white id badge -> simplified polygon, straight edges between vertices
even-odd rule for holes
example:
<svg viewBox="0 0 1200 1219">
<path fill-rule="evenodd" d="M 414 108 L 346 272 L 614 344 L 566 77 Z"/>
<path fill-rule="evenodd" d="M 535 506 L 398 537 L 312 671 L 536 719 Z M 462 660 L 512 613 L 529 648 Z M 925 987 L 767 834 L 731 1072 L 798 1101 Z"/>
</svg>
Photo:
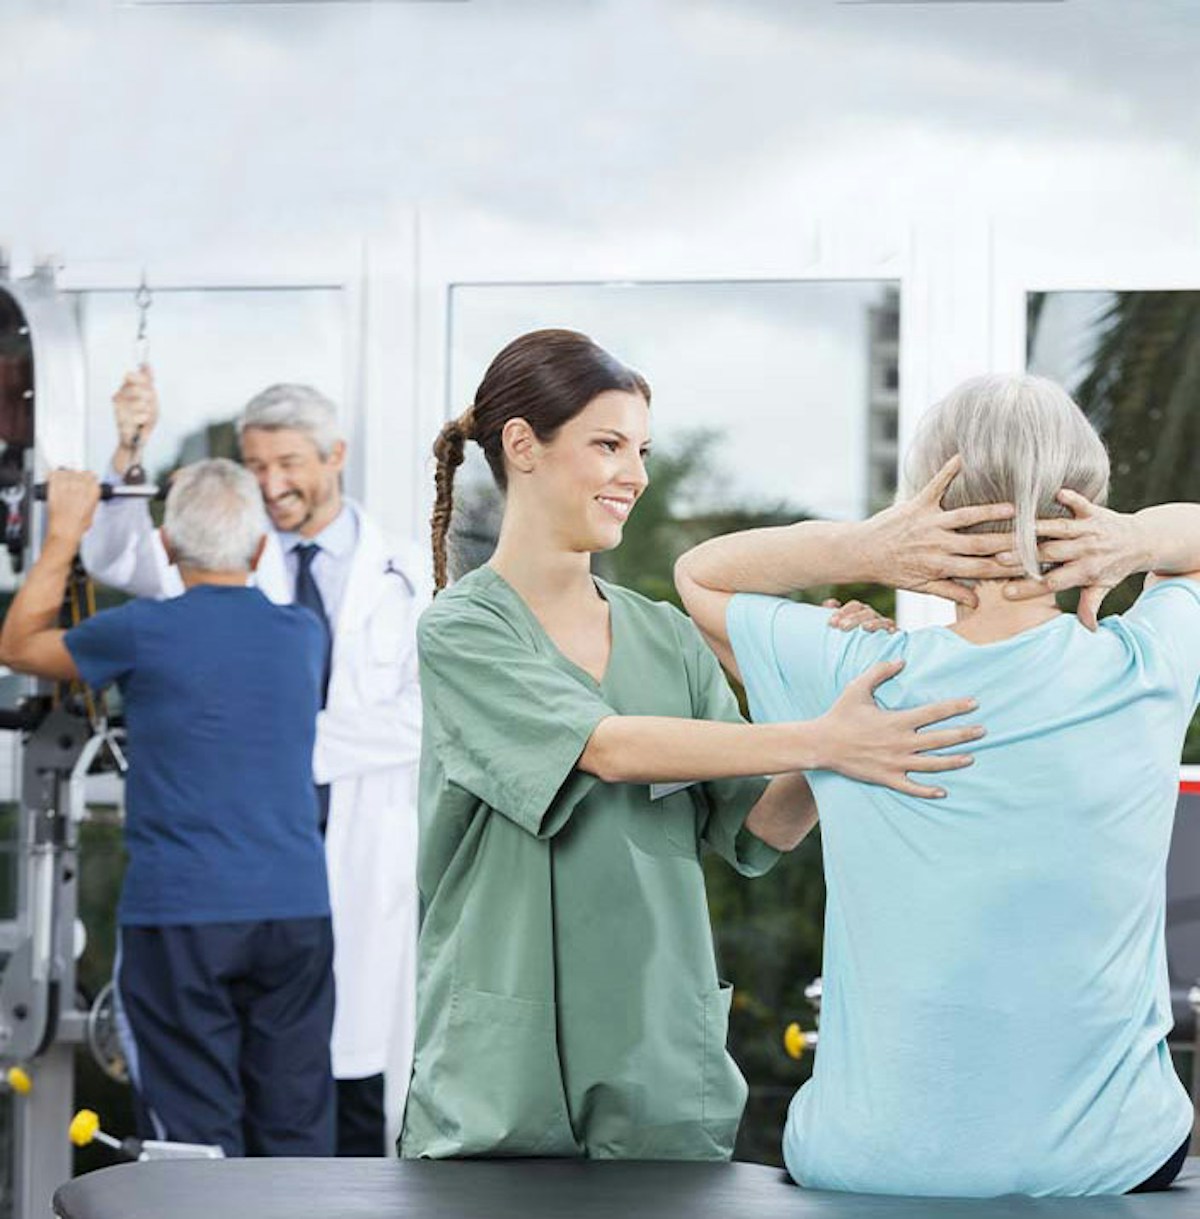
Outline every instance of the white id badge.
<svg viewBox="0 0 1200 1219">
<path fill-rule="evenodd" d="M 701 781 L 693 780 L 659 784 L 653 783 L 649 785 L 651 801 L 657 801 L 696 785 Z"/>
</svg>

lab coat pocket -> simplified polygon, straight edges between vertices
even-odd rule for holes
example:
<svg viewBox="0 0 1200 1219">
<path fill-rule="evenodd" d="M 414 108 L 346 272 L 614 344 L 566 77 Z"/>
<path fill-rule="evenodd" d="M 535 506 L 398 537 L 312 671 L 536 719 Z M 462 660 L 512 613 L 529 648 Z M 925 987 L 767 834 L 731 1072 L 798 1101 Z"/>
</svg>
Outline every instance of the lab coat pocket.
<svg viewBox="0 0 1200 1219">
<path fill-rule="evenodd" d="M 704 995 L 704 1067 L 702 1119 L 708 1135 L 731 1156 L 747 1096 L 748 1088 L 745 1080 L 726 1048 L 733 989 L 729 983 L 720 983 L 717 989 Z"/>
<path fill-rule="evenodd" d="M 365 653 L 360 664 L 363 696 L 369 701 L 380 701 L 395 695 L 401 684 L 404 639 L 399 624 L 385 617 L 368 622 L 365 633 Z"/>
<path fill-rule="evenodd" d="M 367 626 L 370 658 L 374 664 L 397 664 L 402 654 L 405 637 L 402 623 L 389 615 L 378 614 Z"/>
<path fill-rule="evenodd" d="M 581 1154 L 568 1115 L 558 1059 L 555 1004 L 460 987 L 452 996 L 446 1059 L 455 1072 L 443 1080 L 443 1087 L 457 1094 L 451 1103 L 459 1110 L 456 1123 L 464 1135 L 461 1155 L 574 1156 Z"/>
</svg>

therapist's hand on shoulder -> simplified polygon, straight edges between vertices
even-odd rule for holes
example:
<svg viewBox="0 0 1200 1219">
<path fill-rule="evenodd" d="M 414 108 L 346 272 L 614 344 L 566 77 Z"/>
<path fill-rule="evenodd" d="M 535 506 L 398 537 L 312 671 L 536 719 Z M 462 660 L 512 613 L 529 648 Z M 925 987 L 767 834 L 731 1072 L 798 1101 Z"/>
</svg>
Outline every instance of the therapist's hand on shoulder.
<svg viewBox="0 0 1200 1219">
<path fill-rule="evenodd" d="M 961 468 L 961 458 L 955 455 L 916 496 L 876 514 L 861 525 L 866 567 L 878 581 L 903 589 L 937 595 L 971 607 L 978 605 L 974 590 L 955 581 L 963 579 L 982 580 L 1012 577 L 1017 563 L 1001 561 L 997 556 L 1011 551 L 1012 535 L 1004 532 L 962 533 L 963 529 L 1012 518 L 1014 510 L 1012 504 L 976 505 L 946 511 L 940 502 Z"/>
<path fill-rule="evenodd" d="M 928 751 L 960 746 L 980 739 L 986 732 L 980 725 L 933 728 L 929 726 L 969 713 L 978 707 L 974 698 L 949 700 L 904 711 L 883 710 L 875 701 L 874 691 L 904 668 L 902 660 L 879 663 L 848 685 L 829 711 L 817 721 L 821 729 L 822 753 L 818 768 L 837 771 L 849 778 L 886 787 L 916 797 L 941 798 L 946 790 L 911 780 L 908 773 L 933 773 L 960 769 L 973 763 L 970 754 L 936 755 Z"/>
<path fill-rule="evenodd" d="M 849 601 L 844 604 L 836 599 L 831 598 L 822 602 L 822 606 L 834 610 L 829 619 L 830 627 L 846 632 L 860 628 L 871 633 L 882 629 L 891 635 L 897 631 L 896 622 L 891 618 L 881 614 L 869 605 L 856 600 Z"/>
<path fill-rule="evenodd" d="M 56 469 L 47 478 L 48 538 L 77 546 L 90 526 L 100 495 L 100 484 L 94 473 Z"/>
</svg>

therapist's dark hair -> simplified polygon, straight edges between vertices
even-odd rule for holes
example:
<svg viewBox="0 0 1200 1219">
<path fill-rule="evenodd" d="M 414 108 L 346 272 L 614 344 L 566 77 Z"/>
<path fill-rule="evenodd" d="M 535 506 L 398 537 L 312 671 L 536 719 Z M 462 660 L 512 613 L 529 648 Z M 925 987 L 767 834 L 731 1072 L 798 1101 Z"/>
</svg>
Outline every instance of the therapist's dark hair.
<svg viewBox="0 0 1200 1219">
<path fill-rule="evenodd" d="M 435 590 L 443 589 L 447 581 L 446 545 L 453 505 L 454 474 L 463 461 L 466 441 L 473 440 L 481 446 L 497 486 L 504 492 L 508 483 L 501 435 L 507 421 L 524 418 L 540 441 L 549 442 L 563 425 L 581 412 L 598 394 L 614 390 L 639 393 L 649 405 L 651 392 L 644 377 L 623 365 L 584 334 L 564 329 L 546 329 L 527 333 L 509 343 L 491 362 L 476 392 L 473 404 L 443 427 L 434 443 L 436 496 L 431 525 Z"/>
</svg>

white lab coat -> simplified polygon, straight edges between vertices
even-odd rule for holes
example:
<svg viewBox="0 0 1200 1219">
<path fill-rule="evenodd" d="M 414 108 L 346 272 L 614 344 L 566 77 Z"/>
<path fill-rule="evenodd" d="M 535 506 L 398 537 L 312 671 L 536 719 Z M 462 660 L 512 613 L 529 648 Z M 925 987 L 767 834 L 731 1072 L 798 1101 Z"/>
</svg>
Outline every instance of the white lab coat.
<svg viewBox="0 0 1200 1219">
<path fill-rule="evenodd" d="M 315 782 L 331 784 L 326 850 L 335 943 L 334 964 L 337 1000 L 332 1041 L 333 1071 L 339 1079 L 387 1073 L 389 1117 L 400 1114 L 410 1073 L 415 1023 L 415 964 L 418 912 L 416 877 L 418 764 L 422 734 L 416 646 L 416 621 L 429 597 L 429 577 L 416 548 L 390 549 L 377 525 L 354 504 L 359 534 L 333 636 L 333 658 L 326 707 L 319 713 L 313 764 Z M 136 595 L 160 598 L 184 591 L 177 569 L 171 566 L 144 504 L 103 502 L 80 551 L 85 565 L 95 579 Z M 272 533 L 255 577 L 258 587 L 276 603 L 291 602 L 292 589 L 280 545 Z"/>
</svg>

